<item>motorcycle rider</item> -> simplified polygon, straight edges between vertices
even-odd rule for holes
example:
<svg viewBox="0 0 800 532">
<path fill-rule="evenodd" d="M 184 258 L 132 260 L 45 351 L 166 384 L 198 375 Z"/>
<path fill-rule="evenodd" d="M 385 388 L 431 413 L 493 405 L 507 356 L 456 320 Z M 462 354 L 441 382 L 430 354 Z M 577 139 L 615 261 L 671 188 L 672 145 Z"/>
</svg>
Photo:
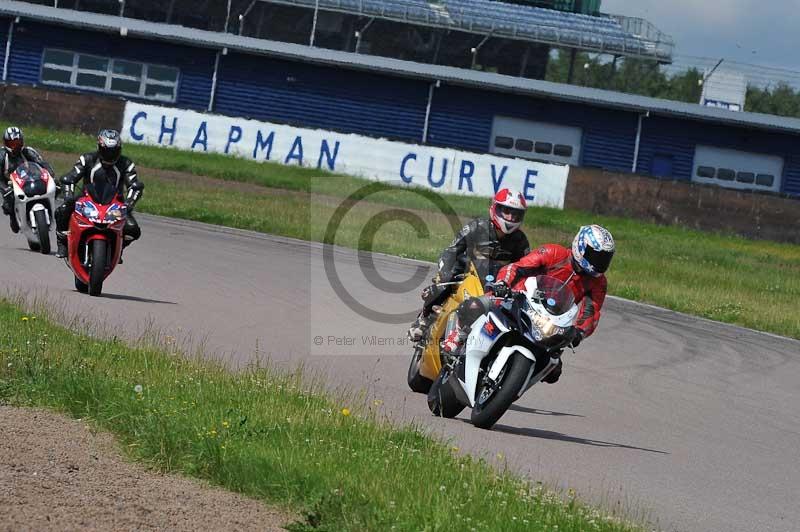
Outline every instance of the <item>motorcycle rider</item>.
<svg viewBox="0 0 800 532">
<path fill-rule="evenodd" d="M 10 182 L 10 175 L 21 165 L 27 162 L 33 162 L 44 168 L 55 178 L 53 169 L 35 149 L 25 145 L 23 132 L 19 127 L 11 126 L 6 129 L 3 136 L 4 151 L 0 165 L 0 193 L 3 197 L 2 209 L 4 214 L 8 215 L 10 219 L 10 227 L 13 233 L 18 233 L 20 228 L 14 212 L 14 206 L 15 200 L 13 192 L 13 187 Z"/>
<path fill-rule="evenodd" d="M 58 244 L 57 257 L 62 258 L 67 256 L 67 232 L 70 219 L 75 207 L 74 187 L 83 179 L 86 183 L 96 183 L 102 180 L 114 185 L 120 195 L 125 197 L 125 201 L 128 211 L 123 233 L 123 249 L 141 236 L 141 229 L 132 214 L 133 208 L 140 198 L 145 186 L 139 179 L 135 164 L 126 157 L 122 156 L 122 142 L 118 131 L 111 129 L 104 129 L 99 132 L 97 139 L 97 151 L 81 155 L 72 170 L 61 178 L 61 183 L 64 188 L 64 202 L 55 212 Z"/>
<path fill-rule="evenodd" d="M 440 287 L 436 284 L 451 282 L 456 276 L 465 272 L 471 260 L 483 280 L 487 274 L 495 274 L 497 267 L 519 260 L 531 251 L 526 235 L 520 229 L 523 222 L 527 206 L 526 198 L 518 191 L 505 188 L 497 192 L 490 205 L 488 217 L 476 218 L 463 227 L 450 245 L 443 252 L 438 263 L 438 271 L 431 285 L 422 291 L 423 307 L 415 322 L 409 327 L 408 336 L 412 342 L 418 342 L 423 338 L 432 321 L 431 317 L 434 306 L 441 305 L 450 295 L 454 289 L 454 285 Z"/>
<path fill-rule="evenodd" d="M 561 281 L 571 289 L 579 308 L 576 324 L 577 332 L 570 345 L 576 347 L 596 330 L 607 291 L 607 280 L 605 276 L 615 252 L 615 244 L 610 231 L 598 225 L 582 226 L 573 241 L 571 250 L 557 244 L 547 244 L 527 255 L 519 261 L 502 268 L 498 274 L 498 282 L 492 286 L 493 296 L 504 297 L 510 290 L 523 292 L 525 281 L 531 276 L 548 275 Z M 447 353 L 455 353 L 468 336 L 471 324 L 494 305 L 500 303 L 489 296 L 472 298 L 462 303 L 457 310 L 458 326 L 448 335 L 443 350 Z M 558 366 L 542 380 L 551 384 L 558 381 L 562 372 L 562 364 L 560 360 Z"/>
</svg>

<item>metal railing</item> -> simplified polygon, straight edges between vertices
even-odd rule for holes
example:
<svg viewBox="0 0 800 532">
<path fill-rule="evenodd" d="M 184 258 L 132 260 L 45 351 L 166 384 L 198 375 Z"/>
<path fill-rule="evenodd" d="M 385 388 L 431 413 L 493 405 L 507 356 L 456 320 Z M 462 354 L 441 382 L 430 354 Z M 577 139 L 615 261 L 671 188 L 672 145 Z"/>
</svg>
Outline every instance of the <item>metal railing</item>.
<svg viewBox="0 0 800 532">
<path fill-rule="evenodd" d="M 648 30 L 642 35 L 628 33 L 617 17 L 595 17 L 483 0 L 441 0 L 435 4 L 410 0 L 256 0 L 260 2 L 372 17 L 404 23 L 427 26 L 552 45 L 562 47 L 571 47 L 598 53 L 652 59 L 667 63 L 671 61 L 674 45 L 672 39 L 645 20 L 622 18 L 627 24 Z M 657 40 L 650 40 L 649 36 L 656 36 Z"/>
<path fill-rule="evenodd" d="M 659 60 L 662 64 L 671 62 L 674 46 L 673 40 L 645 20 L 619 16 L 592 16 L 487 0 L 440 0 L 433 2 L 418 0 L 267 0 L 235 1 L 231 12 L 231 0 L 217 0 L 221 9 L 228 5 L 227 24 L 213 24 L 219 29 L 224 27 L 231 32 L 240 32 L 248 14 L 257 3 L 271 4 L 347 14 L 443 29 L 456 30 L 482 35 L 545 44 L 558 47 L 571 47 L 591 52 Z M 136 16 L 138 1 L 127 0 L 132 9 L 126 9 L 126 0 L 107 0 L 108 7 L 122 16 Z M 73 7 L 78 0 L 33 0 L 33 3 L 47 4 L 59 7 Z M 165 2 L 165 9 L 171 13 L 174 2 Z M 213 18 L 220 18 L 219 9 L 215 9 Z"/>
</svg>

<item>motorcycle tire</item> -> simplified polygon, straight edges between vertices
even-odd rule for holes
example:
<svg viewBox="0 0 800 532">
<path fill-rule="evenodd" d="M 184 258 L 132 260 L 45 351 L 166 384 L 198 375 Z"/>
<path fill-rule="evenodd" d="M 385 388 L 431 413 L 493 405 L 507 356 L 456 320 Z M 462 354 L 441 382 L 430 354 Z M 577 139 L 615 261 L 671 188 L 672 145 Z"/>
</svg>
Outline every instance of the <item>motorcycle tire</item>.
<svg viewBox="0 0 800 532">
<path fill-rule="evenodd" d="M 107 251 L 107 241 L 99 239 L 92 242 L 91 257 L 92 261 L 90 266 L 89 277 L 88 292 L 90 296 L 99 296 L 102 291 L 105 274 Z"/>
<path fill-rule="evenodd" d="M 34 214 L 39 242 L 39 247 L 38 251 L 43 254 L 49 255 L 51 251 L 50 233 L 49 226 L 47 223 L 46 214 L 44 210 L 37 210 Z"/>
<path fill-rule="evenodd" d="M 407 380 L 409 388 L 414 392 L 421 393 L 428 393 L 433 382 L 420 374 L 420 365 L 424 347 L 420 346 L 417 346 L 412 357 L 408 370 Z"/>
<path fill-rule="evenodd" d="M 490 429 L 502 416 L 516 399 L 518 394 L 525 382 L 531 369 L 533 362 L 516 351 L 506 363 L 506 370 L 497 384 L 497 389 L 484 405 L 479 402 L 482 386 L 478 388 L 476 401 L 471 414 L 471 421 L 474 426 L 485 429 Z"/>
</svg>

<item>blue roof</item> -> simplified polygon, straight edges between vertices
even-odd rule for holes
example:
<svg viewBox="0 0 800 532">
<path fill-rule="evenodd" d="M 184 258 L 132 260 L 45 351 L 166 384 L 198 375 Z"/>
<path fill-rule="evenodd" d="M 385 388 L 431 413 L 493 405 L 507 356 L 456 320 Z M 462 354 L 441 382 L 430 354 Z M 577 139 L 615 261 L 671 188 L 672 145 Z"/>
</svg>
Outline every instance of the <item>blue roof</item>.
<svg viewBox="0 0 800 532">
<path fill-rule="evenodd" d="M 315 63 L 421 79 L 436 80 L 457 85 L 500 91 L 641 113 L 651 113 L 736 126 L 800 134 L 800 119 L 755 113 L 738 112 L 686 103 L 497 74 L 324 49 L 289 43 L 278 42 L 120 17 L 75 11 L 25 3 L 14 0 L 4 0 L 0 7 L 0 14 L 23 17 L 50 23 L 116 33 L 125 27 L 128 36 L 186 44 L 209 48 L 234 50 L 252 54 L 268 55 L 303 62 Z"/>
</svg>

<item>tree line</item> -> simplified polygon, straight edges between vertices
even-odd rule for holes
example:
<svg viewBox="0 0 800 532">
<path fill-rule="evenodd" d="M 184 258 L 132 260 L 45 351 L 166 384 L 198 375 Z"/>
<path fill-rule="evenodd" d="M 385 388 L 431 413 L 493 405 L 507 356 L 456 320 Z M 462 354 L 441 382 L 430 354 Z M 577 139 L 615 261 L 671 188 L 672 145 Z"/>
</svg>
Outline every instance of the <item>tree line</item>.
<svg viewBox="0 0 800 532">
<path fill-rule="evenodd" d="M 576 54 L 573 69 L 571 83 L 577 85 L 697 104 L 700 100 L 704 73 L 694 68 L 679 74 L 668 75 L 656 61 L 628 58 L 602 63 L 592 58 L 586 53 L 581 52 Z M 745 111 L 800 118 L 800 90 L 795 90 L 785 82 L 778 82 L 774 86 L 761 88 L 751 85 L 747 88 Z M 571 53 L 560 51 L 555 57 L 551 57 L 547 65 L 546 80 L 566 84 L 569 79 Z"/>
</svg>

